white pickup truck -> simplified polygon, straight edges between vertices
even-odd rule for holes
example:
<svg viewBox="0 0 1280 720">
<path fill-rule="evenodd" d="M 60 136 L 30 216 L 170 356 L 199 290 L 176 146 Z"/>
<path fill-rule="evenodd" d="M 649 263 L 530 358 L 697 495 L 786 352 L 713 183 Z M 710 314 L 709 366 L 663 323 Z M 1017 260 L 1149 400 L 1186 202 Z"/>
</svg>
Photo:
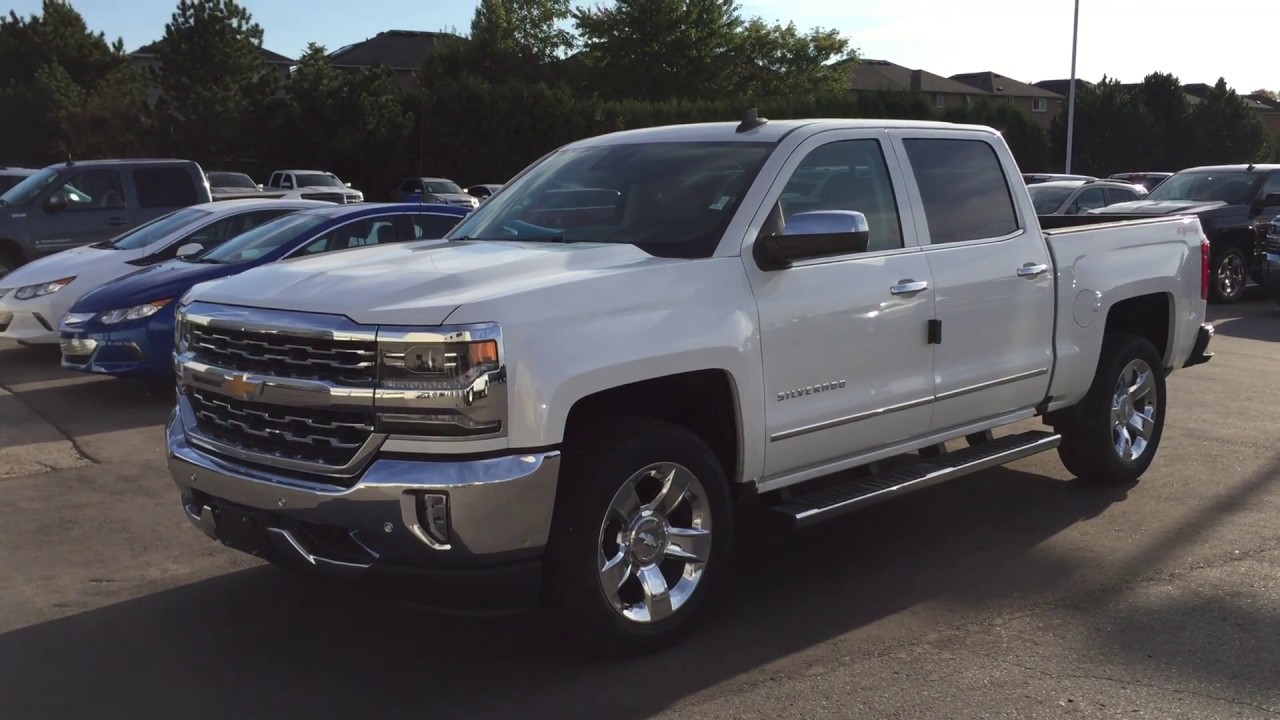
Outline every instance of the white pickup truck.
<svg viewBox="0 0 1280 720">
<path fill-rule="evenodd" d="M 1131 483 L 1146 471 L 1158 447 L 1168 405 L 1164 379 L 1175 370 L 1207 361 L 1207 242 L 1195 217 L 1144 219 L 1046 231 L 1041 226 L 1007 145 L 991 128 L 937 123 L 857 120 L 769 121 L 749 115 L 745 121 L 644 129 L 585 139 L 550 153 L 502 188 L 444 239 L 354 250 L 270 265 L 192 289 L 177 311 L 178 405 L 167 428 L 168 462 L 189 519 L 215 540 L 283 564 L 347 576 L 425 575 L 436 603 L 478 611 L 542 604 L 564 611 L 584 637 L 613 649 L 650 650 L 681 636 L 726 578 L 739 499 L 800 527 L 909 491 L 1055 448 L 1069 471 L 1086 482 Z M 1046 429 L 1004 428 L 1039 416 Z"/>
</svg>

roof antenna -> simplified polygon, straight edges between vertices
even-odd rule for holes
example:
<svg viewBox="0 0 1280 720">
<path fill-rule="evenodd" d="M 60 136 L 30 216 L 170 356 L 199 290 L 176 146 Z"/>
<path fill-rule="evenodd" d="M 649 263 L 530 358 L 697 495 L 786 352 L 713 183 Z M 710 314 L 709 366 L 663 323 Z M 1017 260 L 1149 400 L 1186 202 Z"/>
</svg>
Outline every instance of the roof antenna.
<svg viewBox="0 0 1280 720">
<path fill-rule="evenodd" d="M 735 133 L 745 133 L 760 127 L 768 123 L 768 119 L 759 117 L 757 108 L 751 108 L 746 112 L 742 121 L 736 129 Z"/>
<path fill-rule="evenodd" d="M 70 167 L 75 164 L 72 158 L 72 153 L 68 151 L 67 156 L 66 166 Z"/>
</svg>

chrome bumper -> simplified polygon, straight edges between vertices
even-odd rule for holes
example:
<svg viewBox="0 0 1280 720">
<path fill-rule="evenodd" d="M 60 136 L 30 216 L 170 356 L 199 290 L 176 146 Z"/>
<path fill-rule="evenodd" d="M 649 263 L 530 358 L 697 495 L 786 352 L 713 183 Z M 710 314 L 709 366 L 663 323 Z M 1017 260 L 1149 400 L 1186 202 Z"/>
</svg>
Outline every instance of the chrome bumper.
<svg viewBox="0 0 1280 720">
<path fill-rule="evenodd" d="M 227 543 L 233 529 L 219 526 L 220 507 L 228 507 L 227 518 L 246 510 L 262 520 L 264 537 L 278 550 L 317 569 L 356 575 L 378 565 L 404 566 L 498 562 L 537 554 L 547 542 L 552 520 L 560 458 L 558 451 L 459 461 L 375 457 L 352 487 L 321 485 L 216 457 L 199 450 L 189 442 L 177 412 L 167 426 L 168 468 L 180 490 L 188 519 L 209 536 Z M 341 553 L 319 542 L 304 528 L 320 529 L 325 537 L 343 536 Z"/>
<path fill-rule="evenodd" d="M 1280 299 L 1280 252 L 1274 252 L 1269 249 L 1265 256 L 1266 258 L 1266 263 L 1264 279 L 1264 285 L 1267 292 L 1270 296 L 1275 298 Z"/>
</svg>

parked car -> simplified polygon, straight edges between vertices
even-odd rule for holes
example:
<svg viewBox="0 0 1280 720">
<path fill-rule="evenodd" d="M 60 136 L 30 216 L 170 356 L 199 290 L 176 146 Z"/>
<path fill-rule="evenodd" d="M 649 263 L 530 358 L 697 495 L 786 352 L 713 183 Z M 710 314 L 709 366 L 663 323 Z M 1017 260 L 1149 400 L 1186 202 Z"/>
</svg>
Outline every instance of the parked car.
<svg viewBox="0 0 1280 720">
<path fill-rule="evenodd" d="M 59 343 L 58 322 L 83 295 L 104 284 L 152 265 L 209 250 L 271 219 L 309 208 L 330 206 L 323 202 L 272 200 L 231 200 L 203 204 L 177 210 L 106 241 L 68 250 L 30 262 L 0 280 L 0 338 L 31 344 Z"/>
<path fill-rule="evenodd" d="M 1146 189 L 1140 185 L 1111 181 L 1063 180 L 1034 184 L 1027 187 L 1037 215 L 1077 215 L 1091 209 L 1106 207 L 1113 204 L 1141 199 L 1147 195 Z"/>
<path fill-rule="evenodd" d="M 63 368 L 119 376 L 167 376 L 173 372 L 174 312 L 176 302 L 195 285 L 235 275 L 268 263 L 355 248 L 414 240 L 440 238 L 467 213 L 453 206 L 372 204 L 354 207 L 326 204 L 270 220 L 208 251 L 148 267 L 97 288 L 78 299 L 60 321 L 60 336 Z M 269 364 L 293 364 L 292 350 L 284 347 L 282 357 L 265 358 Z M 345 363 L 346 355 L 340 352 L 331 358 L 337 364 Z M 348 262 L 356 260 L 352 254 L 342 253 Z"/>
<path fill-rule="evenodd" d="M 1025 173 L 1021 176 L 1025 185 L 1030 185 L 1047 182 L 1069 180 L 1097 180 L 1094 176 L 1083 175 L 1052 173 Z"/>
<path fill-rule="evenodd" d="M 502 184 L 479 184 L 468 187 L 465 192 L 482 201 L 490 196 L 503 186 Z"/>
<path fill-rule="evenodd" d="M 1267 267 L 1264 279 L 1265 289 L 1270 297 L 1280 302 L 1280 214 L 1261 226 L 1264 237 L 1264 249 Z"/>
<path fill-rule="evenodd" d="M 35 172 L 0 196 L 0 278 L 28 261 L 74 247 L 103 241 L 173 210 L 210 201 L 211 196 L 204 173 L 197 163 L 181 160 L 91 160 L 52 165 Z"/>
<path fill-rule="evenodd" d="M 614 650 L 650 650 L 681 636 L 727 579 L 736 498 L 753 498 L 774 518 L 801 527 L 915 489 L 1055 448 L 1070 472 L 1087 482 L 1126 484 L 1142 477 L 1155 455 L 1169 407 L 1165 374 L 1208 359 L 1203 276 L 1208 247 L 1195 217 L 1043 231 L 1008 146 L 993 128 L 903 120 L 765 120 L 750 115 L 745 121 L 642 129 L 581 140 L 545 156 L 449 233 L 447 241 L 276 264 L 190 291 L 178 309 L 178 406 L 167 429 L 167 461 L 187 518 L 211 537 L 285 565 L 352 577 L 415 572 L 432 578 L 431 604 L 461 603 L 474 612 L 552 599 L 587 640 Z M 563 188 L 594 188 L 574 206 L 544 198 Z M 1050 429 L 991 432 L 1039 416 Z"/>
<path fill-rule="evenodd" d="M 1149 192 L 1162 182 L 1174 174 L 1167 172 L 1126 172 L 1111 175 L 1109 179 L 1141 185 Z"/>
<path fill-rule="evenodd" d="M 11 167 L 0 167 L 0 194 L 4 193 L 27 177 L 37 172 L 31 169 Z"/>
<path fill-rule="evenodd" d="M 1266 225 L 1280 213 L 1280 165 L 1236 165 L 1197 167 L 1180 171 L 1161 183 L 1142 200 L 1108 206 L 1088 213 L 1119 217 L 1179 215 L 1194 215 L 1198 217 L 1211 243 L 1212 275 L 1212 299 L 1226 304 L 1242 300 L 1249 279 L 1261 284 L 1267 283 L 1267 263 L 1264 238 Z"/>
<path fill-rule="evenodd" d="M 363 193 L 351 187 L 351 183 L 345 183 L 332 173 L 318 170 L 283 170 L 273 172 L 267 184 L 267 188 L 304 191 L 298 195 L 300 199 L 318 200 L 345 203 L 359 203 L 364 201 Z"/>
<path fill-rule="evenodd" d="M 249 197 L 263 197 L 266 193 L 262 185 L 255 182 L 252 178 L 245 174 L 236 172 L 215 171 L 206 173 L 210 187 L 212 199 L 216 201 Z"/>
<path fill-rule="evenodd" d="M 420 197 L 423 202 L 448 204 L 471 208 L 477 207 L 478 199 L 465 191 L 456 183 L 449 179 L 441 178 L 418 177 L 402 179 L 397 185 L 395 192 L 395 200 L 401 202 L 411 201 Z"/>
</svg>

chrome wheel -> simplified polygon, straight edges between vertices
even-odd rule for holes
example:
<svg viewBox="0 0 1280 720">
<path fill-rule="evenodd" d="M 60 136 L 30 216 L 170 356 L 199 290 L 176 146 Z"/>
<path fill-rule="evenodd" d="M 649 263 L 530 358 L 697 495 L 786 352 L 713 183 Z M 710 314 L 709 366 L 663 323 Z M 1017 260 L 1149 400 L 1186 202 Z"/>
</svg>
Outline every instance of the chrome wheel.
<svg viewBox="0 0 1280 720">
<path fill-rule="evenodd" d="M 1232 298 L 1240 294 L 1244 287 L 1247 273 L 1244 260 L 1238 253 L 1232 252 L 1222 259 L 1219 265 L 1217 274 L 1218 290 L 1223 297 Z"/>
<path fill-rule="evenodd" d="M 712 513 L 705 489 L 697 477 L 685 467 L 675 463 L 664 462 L 650 465 L 631 476 L 614 495 L 600 529 L 597 550 L 600 585 L 614 609 L 627 620 L 638 623 L 652 623 L 670 617 L 690 599 L 702 580 L 712 545 Z"/>
<path fill-rule="evenodd" d="M 1145 360 L 1135 359 L 1127 364 L 1120 374 L 1113 394 L 1111 414 L 1114 449 L 1122 461 L 1131 462 L 1141 457 L 1147 449 L 1155 431 L 1157 406 L 1159 400 L 1152 369 Z"/>
</svg>

